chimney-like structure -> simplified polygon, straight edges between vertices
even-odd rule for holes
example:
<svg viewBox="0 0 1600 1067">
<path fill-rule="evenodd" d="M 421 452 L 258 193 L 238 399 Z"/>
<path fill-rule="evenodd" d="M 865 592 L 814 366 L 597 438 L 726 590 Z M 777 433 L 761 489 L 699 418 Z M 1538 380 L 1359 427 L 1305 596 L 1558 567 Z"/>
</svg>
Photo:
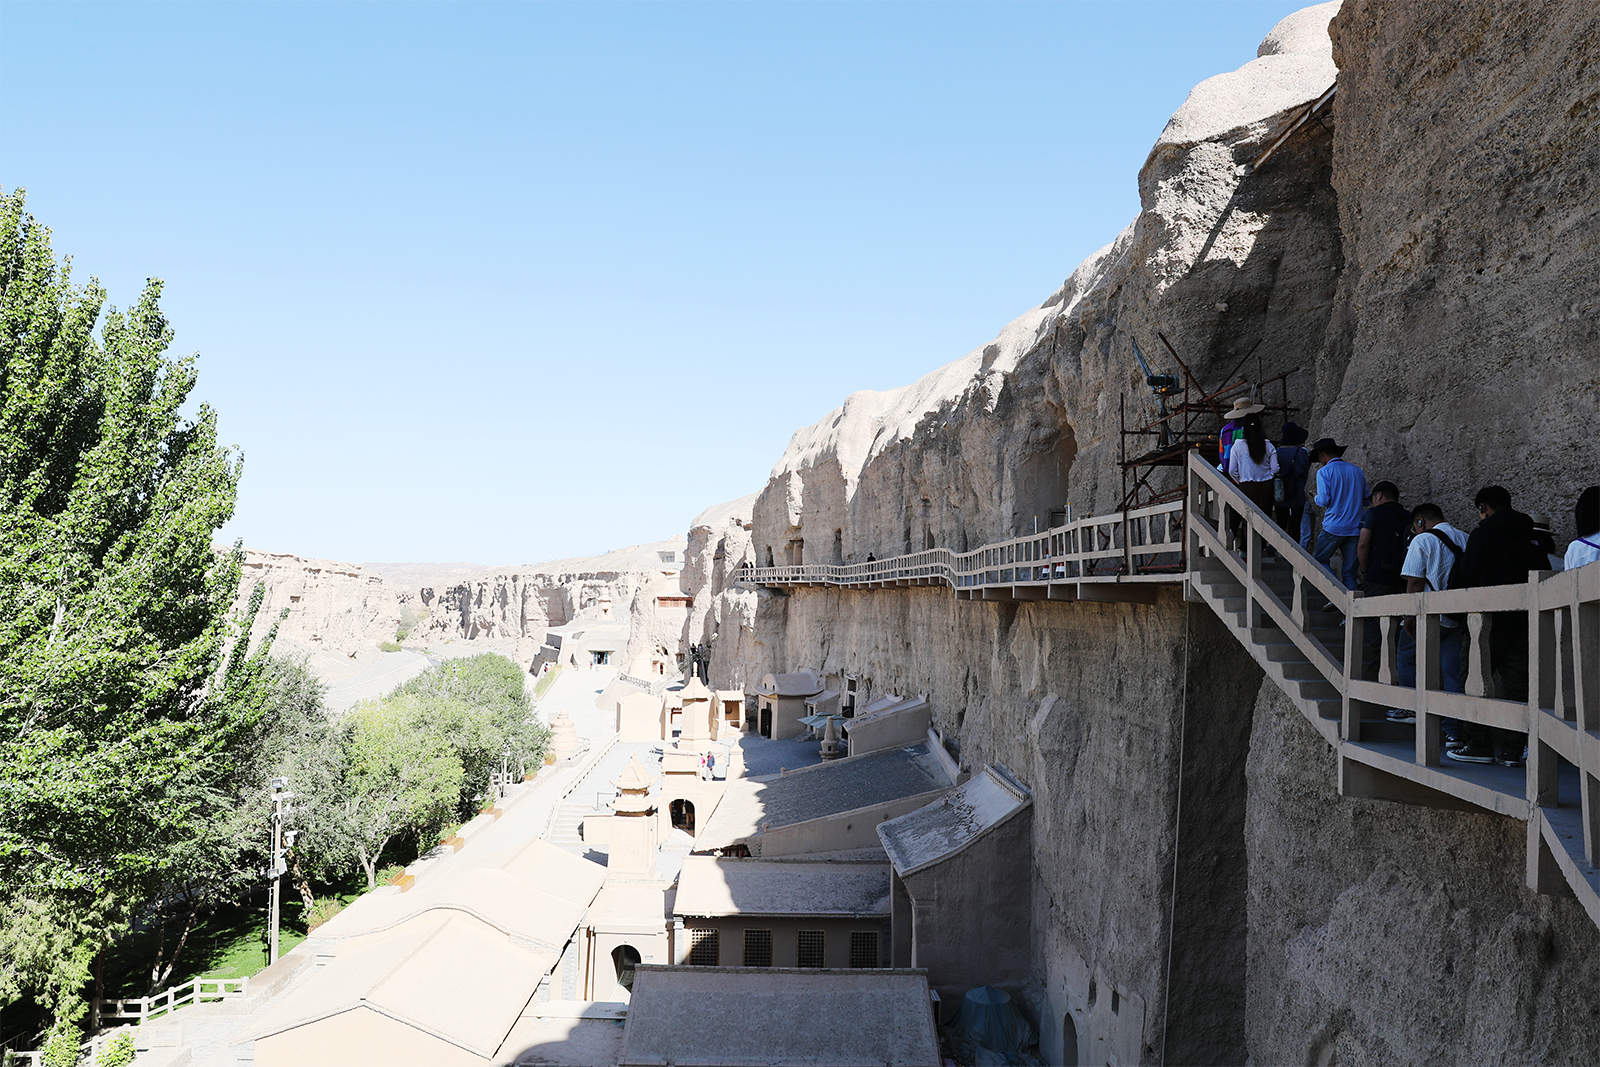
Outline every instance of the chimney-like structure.
<svg viewBox="0 0 1600 1067">
<path fill-rule="evenodd" d="M 648 879 L 656 879 L 657 820 L 653 817 L 657 810 L 648 794 L 651 784 L 650 776 L 635 754 L 615 784 L 618 792 L 612 803 L 613 812 L 608 861 L 608 877 L 619 876 Z"/>
<path fill-rule="evenodd" d="M 692 674 L 679 694 L 682 704 L 678 749 L 702 753 L 711 747 L 712 736 L 711 717 L 715 702 L 713 692 L 696 676 Z"/>
<path fill-rule="evenodd" d="M 820 746 L 820 753 L 823 759 L 827 760 L 836 759 L 844 755 L 840 741 L 840 737 L 836 718 L 829 716 L 826 724 L 824 736 Z"/>
</svg>

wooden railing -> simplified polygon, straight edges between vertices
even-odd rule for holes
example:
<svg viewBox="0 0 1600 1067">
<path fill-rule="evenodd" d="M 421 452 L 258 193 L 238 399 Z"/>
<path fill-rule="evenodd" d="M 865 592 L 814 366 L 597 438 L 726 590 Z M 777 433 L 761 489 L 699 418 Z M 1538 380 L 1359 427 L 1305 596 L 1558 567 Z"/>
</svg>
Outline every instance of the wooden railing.
<svg viewBox="0 0 1600 1067">
<path fill-rule="evenodd" d="M 249 977 L 235 978 L 196 978 L 151 996 L 135 998 L 103 998 L 92 1003 L 94 1025 L 99 1026 L 111 1022 L 130 1022 L 141 1024 L 155 1017 L 172 1011 L 186 1004 L 242 998 L 248 995 Z"/>
<path fill-rule="evenodd" d="M 1534 572 L 1524 584 L 1372 597 L 1348 590 L 1221 472 L 1191 453 L 1184 500 L 1076 522 L 959 554 L 940 547 L 860 564 L 816 564 L 744 568 L 738 580 L 768 585 L 824 585 L 865 589 L 899 585 L 947 584 L 961 600 L 1134 599 L 1156 591 L 1149 583 L 1182 581 L 1188 597 L 1206 601 L 1337 752 L 1338 787 L 1342 795 L 1496 812 L 1528 822 L 1528 882 L 1541 893 L 1570 888 L 1598 925 L 1600 916 L 1600 564 L 1565 573 Z M 1456 763 L 1444 755 L 1440 725 L 1447 718 L 1527 735 L 1527 767 Z M 1495 616 L 1528 627 L 1528 699 L 1504 700 L 1487 668 Z M 1439 644 L 1447 615 L 1466 628 L 1464 693 L 1444 691 Z M 1409 618 L 1416 637 L 1416 686 L 1399 686 L 1397 655 L 1402 620 Z M 1387 719 L 1390 708 L 1415 713 L 1414 729 Z M 1371 651 L 1364 638 L 1369 626 L 1379 639 Z"/>
<path fill-rule="evenodd" d="M 1317 713 L 1317 701 L 1301 701 L 1302 709 L 1338 750 L 1340 793 L 1447 807 L 1473 806 L 1529 822 L 1528 884 L 1545 893 L 1566 884 L 1600 925 L 1600 674 L 1600 565 L 1562 573 L 1532 572 L 1524 584 L 1371 597 L 1347 590 L 1218 471 L 1203 462 L 1190 459 L 1188 523 L 1190 578 L 1200 598 L 1217 603 L 1227 598 L 1213 591 L 1219 569 L 1243 590 L 1238 638 L 1249 647 L 1287 636 L 1336 695 L 1337 719 Z M 1462 764 L 1445 757 L 1440 728 L 1445 717 L 1527 735 L 1526 768 Z M 1495 618 L 1528 628 L 1528 699 L 1504 700 L 1488 668 Z M 1446 615 L 1466 627 L 1464 693 L 1445 692 L 1440 667 L 1440 642 Z M 1402 621 L 1407 618 L 1416 637 L 1416 686 L 1399 686 L 1397 656 Z M 1403 708 L 1417 717 L 1412 738 L 1396 737 L 1385 712 Z M 1317 623 L 1317 608 L 1328 607 L 1345 621 L 1334 640 Z M 1364 631 L 1376 627 L 1378 640 L 1370 662 Z"/>
<path fill-rule="evenodd" d="M 1083 518 L 1066 525 L 994 543 L 962 554 L 940 547 L 857 564 L 808 564 L 743 568 L 737 579 L 761 585 L 826 585 L 867 588 L 891 585 L 944 584 L 966 595 L 987 588 L 1137 581 L 1181 582 L 1184 570 L 1182 526 L 1184 503 L 1179 500 L 1106 516 Z"/>
</svg>

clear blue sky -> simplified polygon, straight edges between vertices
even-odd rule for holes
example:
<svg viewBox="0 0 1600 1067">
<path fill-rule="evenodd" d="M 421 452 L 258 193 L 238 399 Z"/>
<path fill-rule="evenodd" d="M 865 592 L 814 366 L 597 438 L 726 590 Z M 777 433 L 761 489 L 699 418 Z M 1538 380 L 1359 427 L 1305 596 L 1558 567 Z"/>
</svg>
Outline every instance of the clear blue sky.
<svg viewBox="0 0 1600 1067">
<path fill-rule="evenodd" d="M 853 390 L 893 388 L 967 352 L 1052 291 L 1084 256 L 1111 240 L 1138 210 L 1136 173 L 1168 117 L 1198 80 L 1246 63 L 1271 25 L 1302 2 L 1057 4 L 0 4 L 0 186 L 27 188 L 30 211 L 54 231 L 55 246 L 127 307 L 147 276 L 163 277 L 178 353 L 200 352 L 199 397 L 219 409 L 222 439 L 246 453 L 237 516 L 223 532 L 253 547 L 340 559 L 530 562 L 680 534 L 699 509 L 761 488 L 795 428 L 818 419 Z"/>
</svg>

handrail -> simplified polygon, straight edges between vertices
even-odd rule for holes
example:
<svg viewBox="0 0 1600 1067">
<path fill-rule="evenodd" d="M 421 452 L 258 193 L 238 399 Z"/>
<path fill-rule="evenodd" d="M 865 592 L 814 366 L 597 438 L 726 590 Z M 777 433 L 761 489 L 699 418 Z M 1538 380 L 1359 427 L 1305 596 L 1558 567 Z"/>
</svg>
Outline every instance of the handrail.
<svg viewBox="0 0 1600 1067">
<path fill-rule="evenodd" d="M 1179 500 L 1102 516 L 1082 518 L 1065 525 L 992 543 L 963 553 L 940 547 L 854 564 L 796 564 L 742 568 L 735 580 L 771 585 L 804 584 L 867 586 L 910 581 L 940 582 L 954 588 L 1000 585 L 1048 584 L 1054 582 L 1111 582 L 1136 576 L 1178 581 L 1182 579 L 1184 542 L 1180 534 L 1185 503 Z M 1158 556 L 1178 556 L 1176 563 L 1164 565 L 1153 562 Z M 1107 562 L 1113 564 L 1109 573 L 1092 573 Z"/>
<path fill-rule="evenodd" d="M 1189 581 L 1201 588 L 1218 566 L 1244 591 L 1236 636 L 1249 647 L 1276 631 L 1290 639 L 1338 696 L 1338 724 L 1313 720 L 1339 752 L 1341 793 L 1423 801 L 1423 789 L 1529 822 L 1529 884 L 1541 892 L 1552 891 L 1557 869 L 1600 925 L 1600 579 L 1600 565 L 1559 573 L 1532 571 L 1525 583 L 1369 597 L 1345 589 L 1265 513 L 1205 462 L 1191 456 L 1189 467 Z M 1450 763 L 1442 748 L 1441 723 L 1446 717 L 1527 735 L 1528 756 L 1520 790 L 1508 791 L 1502 781 Z M 1493 629 L 1501 613 L 1525 613 L 1528 627 L 1528 698 L 1523 702 L 1497 696 L 1488 668 Z M 1461 693 L 1444 692 L 1439 645 L 1448 624 L 1462 625 L 1467 668 Z M 1344 620 L 1338 651 L 1323 642 L 1307 603 L 1315 592 Z M 1416 686 L 1399 686 L 1398 653 L 1402 620 L 1408 618 L 1416 638 Z M 1392 740 L 1384 713 L 1390 708 L 1414 712 L 1416 725 L 1411 740 Z M 1369 679 L 1363 629 L 1377 625 L 1377 679 Z M 1270 574 L 1263 558 L 1270 554 L 1287 567 L 1289 598 L 1282 596 L 1283 566 Z"/>
<path fill-rule="evenodd" d="M 249 977 L 236 978 L 210 978 L 198 977 L 149 996 L 130 998 L 101 998 L 93 1002 L 95 1027 L 107 1021 L 136 1021 L 142 1024 L 157 1015 L 168 1013 L 186 1004 L 210 1000 L 238 999 L 248 996 Z"/>
<path fill-rule="evenodd" d="M 771 585 L 820 584 L 854 588 L 942 583 L 973 599 L 981 586 L 1013 586 L 999 595 L 1024 598 L 1021 587 L 1137 581 L 1182 581 L 1223 617 L 1235 616 L 1234 635 L 1272 675 L 1337 751 L 1341 794 L 1460 806 L 1460 802 L 1529 822 L 1529 883 L 1543 893 L 1555 888 L 1558 870 L 1600 926 L 1600 564 L 1567 573 L 1532 572 L 1526 584 L 1369 597 L 1346 588 L 1230 479 L 1193 452 L 1188 457 L 1184 499 L 1075 522 L 962 553 L 939 547 L 859 564 L 806 564 L 742 568 L 735 580 Z M 1529 754 L 1521 788 L 1508 789 L 1506 774 L 1478 774 L 1445 761 L 1440 724 L 1445 717 L 1527 734 Z M 1487 669 L 1495 615 L 1525 612 L 1529 629 L 1529 696 L 1525 702 L 1500 698 Z M 1461 694 L 1443 691 L 1439 653 L 1447 615 L 1462 621 L 1468 666 Z M 1417 637 L 1415 687 L 1398 685 L 1399 621 L 1408 616 Z M 1399 741 L 1384 713 L 1391 708 L 1415 712 L 1413 738 Z M 1377 679 L 1368 678 L 1367 626 L 1378 627 Z M 1278 661 L 1286 640 L 1302 658 Z M 1087 589 L 1066 596 L 1088 598 Z"/>
</svg>

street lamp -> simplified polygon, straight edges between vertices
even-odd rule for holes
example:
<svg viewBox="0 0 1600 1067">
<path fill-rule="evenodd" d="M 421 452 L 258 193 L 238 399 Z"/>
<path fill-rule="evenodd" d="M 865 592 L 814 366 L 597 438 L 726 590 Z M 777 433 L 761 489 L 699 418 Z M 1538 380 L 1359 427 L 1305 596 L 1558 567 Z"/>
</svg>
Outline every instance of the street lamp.
<svg viewBox="0 0 1600 1067">
<path fill-rule="evenodd" d="M 284 832 L 283 821 L 294 809 L 286 803 L 295 796 L 288 788 L 288 779 L 282 775 L 269 778 L 268 787 L 273 807 L 271 822 L 272 844 L 272 861 L 267 873 L 271 881 L 269 912 L 269 966 L 277 961 L 279 955 L 280 879 L 287 872 L 285 842 L 292 848 L 295 831 Z"/>
</svg>

